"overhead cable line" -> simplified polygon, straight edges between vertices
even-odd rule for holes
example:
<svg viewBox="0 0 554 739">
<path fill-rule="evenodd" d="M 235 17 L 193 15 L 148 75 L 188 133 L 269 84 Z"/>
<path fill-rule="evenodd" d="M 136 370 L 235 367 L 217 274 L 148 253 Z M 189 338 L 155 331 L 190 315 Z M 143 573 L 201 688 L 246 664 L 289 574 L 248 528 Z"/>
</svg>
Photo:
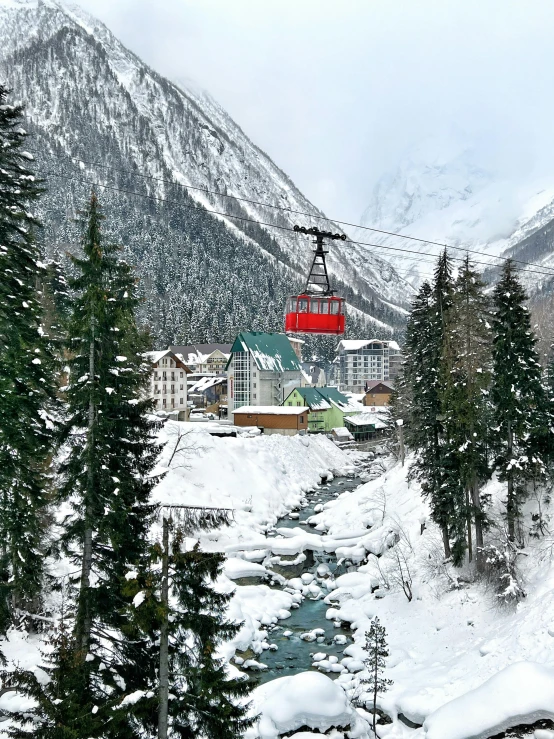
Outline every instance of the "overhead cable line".
<svg viewBox="0 0 554 739">
<path fill-rule="evenodd" d="M 395 237 L 473 254 L 503 261 L 505 257 L 477 250 L 413 236 L 362 225 L 331 218 L 319 213 L 311 213 L 252 199 L 174 181 L 137 172 L 124 168 L 88 160 L 69 154 L 68 156 L 74 160 L 89 165 L 120 172 L 143 179 L 149 179 L 167 185 L 180 187 L 189 190 L 193 190 L 250 204 L 286 212 L 297 215 L 302 215 L 312 218 L 316 218 L 340 225 L 356 228 Z M 517 259 L 512 259 L 516 263 L 552 271 L 554 277 L 554 268 Z M 495 267 L 494 263 L 487 266 Z M 364 242 L 352 242 L 361 244 Z M 424 252 L 415 252 L 424 254 Z"/>
<path fill-rule="evenodd" d="M 202 205 L 187 205 L 180 201 L 147 194 L 83 179 L 70 175 L 51 172 L 46 172 L 45 175 L 74 181 L 106 189 L 140 197 L 156 201 L 169 203 L 177 205 L 184 209 L 195 210 L 243 222 L 247 222 L 292 233 L 296 233 L 292 227 L 282 226 L 243 216 L 239 216 L 219 211 L 209 209 Z M 427 256 L 436 257 L 436 254 L 407 249 L 368 242 L 357 241 L 347 238 L 340 246 L 350 244 L 413 254 L 420 256 Z M 554 278 L 554 273 L 522 268 L 527 273 L 539 274 L 547 277 Z M 493 264 L 472 259 L 473 264 L 480 264 L 489 267 L 500 267 Z M 453 261 L 464 262 L 462 258 L 451 257 Z M 503 257 L 495 257 L 505 260 Z M 394 265 L 390 265 L 393 270 Z"/>
</svg>

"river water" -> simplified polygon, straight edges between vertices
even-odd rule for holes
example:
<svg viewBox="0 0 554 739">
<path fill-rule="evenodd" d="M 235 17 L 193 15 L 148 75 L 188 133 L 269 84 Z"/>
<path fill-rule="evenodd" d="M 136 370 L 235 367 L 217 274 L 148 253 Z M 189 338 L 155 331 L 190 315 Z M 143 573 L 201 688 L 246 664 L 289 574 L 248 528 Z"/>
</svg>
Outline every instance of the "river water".
<svg viewBox="0 0 554 739">
<path fill-rule="evenodd" d="M 325 616 L 329 607 L 323 599 L 315 600 L 304 598 L 300 606 L 292 611 L 291 617 L 268 629 L 268 643 L 278 646 L 276 650 L 266 650 L 256 658 L 267 665 L 267 669 L 251 675 L 261 684 L 279 677 L 296 674 L 311 669 L 313 661 L 311 654 L 322 652 L 340 660 L 347 645 L 352 643 L 352 633 L 348 628 L 336 627 Z M 294 528 L 303 525 L 314 513 L 314 508 L 335 498 L 344 492 L 353 490 L 363 483 L 356 477 L 345 478 L 337 477 L 330 482 L 322 484 L 319 488 L 306 496 L 308 504 L 299 511 L 292 514 L 293 518 L 286 517 L 277 523 L 276 528 Z M 323 555 L 323 560 L 316 555 L 316 563 L 304 571 L 315 574 L 318 566 L 324 560 L 333 575 L 344 574 L 336 568 L 335 554 Z M 299 635 L 317 628 L 325 631 L 324 635 L 318 637 L 318 641 L 304 641 Z M 346 643 L 336 644 L 333 638 L 340 634 L 346 639 Z M 328 677 L 334 677 L 338 673 L 328 673 Z M 305 529 L 312 530 L 307 524 Z M 293 633 L 285 636 L 288 631 Z"/>
</svg>

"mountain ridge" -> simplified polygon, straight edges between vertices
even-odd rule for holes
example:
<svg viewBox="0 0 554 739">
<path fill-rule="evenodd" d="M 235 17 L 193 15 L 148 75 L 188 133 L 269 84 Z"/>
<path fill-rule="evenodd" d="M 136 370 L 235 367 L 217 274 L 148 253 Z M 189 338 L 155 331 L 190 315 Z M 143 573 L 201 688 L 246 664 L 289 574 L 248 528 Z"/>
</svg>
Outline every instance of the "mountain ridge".
<svg viewBox="0 0 554 739">
<path fill-rule="evenodd" d="M 271 227 L 320 224 L 324 215 L 303 196 L 294 184 L 205 91 L 187 90 L 158 74 L 122 45 L 104 25 L 74 5 L 72 9 L 54 0 L 0 0 L 0 40 L 0 70 L 17 97 L 26 103 L 30 130 L 34 133 L 40 171 L 62 175 L 48 178 L 49 191 L 41 214 L 45 222 L 45 239 L 51 253 L 78 242 L 78 230 L 63 217 L 83 206 L 89 189 L 76 179 L 97 182 L 105 209 L 107 234 L 121 242 L 142 276 L 142 318 L 151 326 L 157 341 L 167 343 L 188 340 L 229 339 L 237 327 L 276 328 L 281 324 L 285 294 L 300 289 L 312 255 L 308 238 Z M 351 323 L 360 330 L 371 331 L 371 317 L 386 325 L 389 334 L 402 329 L 411 289 L 386 261 L 356 245 L 347 250 L 330 249 L 329 269 L 337 286 L 365 317 L 362 327 L 354 315 Z M 192 213 L 193 205 L 270 224 L 266 227 L 200 212 Z M 226 195 L 273 203 L 310 214 L 303 216 L 235 200 Z M 102 189 L 102 185 L 137 192 L 137 196 Z M 221 196 L 187 189 L 186 185 L 221 192 Z M 206 307 L 198 314 L 199 290 L 204 293 Z M 108 168 L 86 164 L 81 160 L 96 161 Z M 324 228 L 341 229 L 330 221 Z M 199 336 L 189 333 L 197 323 Z M 141 237 L 152 245 L 146 250 Z"/>
</svg>

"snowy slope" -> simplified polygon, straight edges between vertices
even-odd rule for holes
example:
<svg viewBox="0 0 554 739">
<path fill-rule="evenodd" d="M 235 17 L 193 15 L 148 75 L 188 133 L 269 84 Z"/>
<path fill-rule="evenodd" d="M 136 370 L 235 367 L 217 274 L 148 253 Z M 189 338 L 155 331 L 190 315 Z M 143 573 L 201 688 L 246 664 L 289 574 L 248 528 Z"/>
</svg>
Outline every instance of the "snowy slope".
<svg viewBox="0 0 554 739">
<path fill-rule="evenodd" d="M 362 216 L 361 224 L 373 228 L 479 250 L 494 255 L 513 253 L 517 258 L 523 241 L 554 219 L 554 178 L 532 171 L 521 174 L 503 169 L 479 147 L 459 133 L 425 140 L 410 150 L 394 170 L 384 175 L 376 184 L 369 204 Z M 357 228 L 354 235 L 356 239 L 422 252 L 422 255 L 382 250 L 383 254 L 415 285 L 431 274 L 434 260 L 428 253 L 436 256 L 442 250 L 440 246 L 398 238 Z M 554 242 L 540 254 L 527 260 L 554 266 Z M 492 259 L 474 257 L 483 261 L 497 263 Z M 462 252 L 452 250 L 452 256 L 461 256 Z"/>
<path fill-rule="evenodd" d="M 181 233 L 206 244 L 221 237 L 198 236 L 191 207 L 199 204 L 213 210 L 263 222 L 263 226 L 219 216 L 210 217 L 224 222 L 228 233 L 247 243 L 253 254 L 261 255 L 270 269 L 290 284 L 304 275 L 311 257 L 310 239 L 271 226 L 290 228 L 296 223 L 338 230 L 337 226 L 318 218 L 323 214 L 303 196 L 287 176 L 264 154 L 206 92 L 179 86 L 157 74 L 120 43 L 104 25 L 75 6 L 67 6 L 53 0 L 0 0 L 0 76 L 6 78 L 17 98 L 26 102 L 29 119 L 43 154 L 39 161 L 46 170 L 174 201 L 173 205 L 158 206 L 149 230 L 171 228 L 161 261 L 181 247 L 167 244 Z M 406 307 L 411 290 L 387 262 L 356 246 L 330 249 L 330 268 L 340 288 L 351 290 L 351 301 L 366 315 L 372 315 L 389 326 L 403 324 L 404 316 L 398 306 Z M 88 184 L 51 177 L 48 184 L 54 195 L 43 214 L 51 240 L 58 244 L 75 240 L 75 235 L 63 222 L 68 213 L 80 206 Z M 137 212 L 156 208 L 152 203 L 105 189 L 103 197 L 114 204 L 117 237 L 125 243 L 132 241 Z M 197 187 L 308 213 L 306 217 L 191 189 L 187 192 L 172 183 Z M 143 273 L 155 281 L 158 277 L 144 243 L 129 246 Z M 159 179 L 144 179 L 104 168 L 103 164 Z M 179 269 L 179 261 L 155 269 L 165 271 Z M 260 279 L 262 270 L 255 267 L 253 279 Z M 74 157 L 82 157 L 93 163 L 80 164 Z M 225 261 L 231 248 L 219 257 Z"/>
</svg>

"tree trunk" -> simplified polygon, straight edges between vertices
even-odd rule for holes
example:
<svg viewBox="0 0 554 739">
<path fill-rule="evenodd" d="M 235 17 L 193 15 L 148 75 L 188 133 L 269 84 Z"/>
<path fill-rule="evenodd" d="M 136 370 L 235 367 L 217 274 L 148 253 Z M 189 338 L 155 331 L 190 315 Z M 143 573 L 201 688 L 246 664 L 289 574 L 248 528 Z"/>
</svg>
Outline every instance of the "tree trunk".
<svg viewBox="0 0 554 739">
<path fill-rule="evenodd" d="M 93 538 L 91 495 L 94 484 L 93 461 L 95 452 L 94 447 L 94 434 L 95 412 L 94 394 L 95 376 L 95 334 L 93 321 L 92 328 L 92 337 L 89 350 L 89 380 L 91 384 L 91 391 L 89 400 L 87 445 L 88 449 L 87 458 L 87 484 L 85 508 L 85 527 L 83 545 L 83 554 L 77 619 L 76 624 L 76 634 L 81 653 L 81 662 L 85 661 L 89 646 L 92 623 L 92 617 L 90 609 L 90 577 L 92 566 L 92 536 Z"/>
<path fill-rule="evenodd" d="M 168 707 L 169 685 L 169 661 L 168 638 L 169 560 L 169 520 L 164 516 L 163 520 L 162 585 L 161 589 L 162 621 L 160 629 L 160 651 L 159 674 L 159 699 L 158 722 L 158 739 L 167 739 L 168 733 Z"/>
<path fill-rule="evenodd" d="M 507 510 L 508 536 L 510 542 L 515 542 L 515 524 L 516 516 L 514 490 L 513 468 L 510 468 L 508 473 Z M 508 447 L 507 454 L 509 463 L 511 462 L 513 454 L 513 434 L 511 424 L 511 422 L 508 422 Z"/>
<path fill-rule="evenodd" d="M 400 451 L 401 466 L 403 467 L 405 463 L 405 449 L 404 440 L 403 425 L 397 426 L 398 430 L 398 435 Z"/>
<path fill-rule="evenodd" d="M 451 551 L 448 532 L 446 526 L 441 527 L 445 556 L 447 559 L 451 557 Z"/>
<path fill-rule="evenodd" d="M 466 487 L 465 495 L 466 495 L 467 536 L 468 552 L 468 559 L 471 564 L 473 557 L 472 526 L 472 519 L 470 503 L 470 490 Z"/>
<path fill-rule="evenodd" d="M 373 709 L 373 717 L 372 726 L 374 735 L 376 735 L 376 704 L 377 698 L 378 676 L 378 651 L 377 644 L 374 645 L 375 650 L 374 673 Z"/>
<path fill-rule="evenodd" d="M 481 572 L 483 568 L 483 548 L 484 544 L 483 533 L 483 527 L 480 496 L 477 481 L 474 477 L 471 486 L 471 496 L 474 509 L 475 527 L 475 556 L 477 571 Z"/>
</svg>

